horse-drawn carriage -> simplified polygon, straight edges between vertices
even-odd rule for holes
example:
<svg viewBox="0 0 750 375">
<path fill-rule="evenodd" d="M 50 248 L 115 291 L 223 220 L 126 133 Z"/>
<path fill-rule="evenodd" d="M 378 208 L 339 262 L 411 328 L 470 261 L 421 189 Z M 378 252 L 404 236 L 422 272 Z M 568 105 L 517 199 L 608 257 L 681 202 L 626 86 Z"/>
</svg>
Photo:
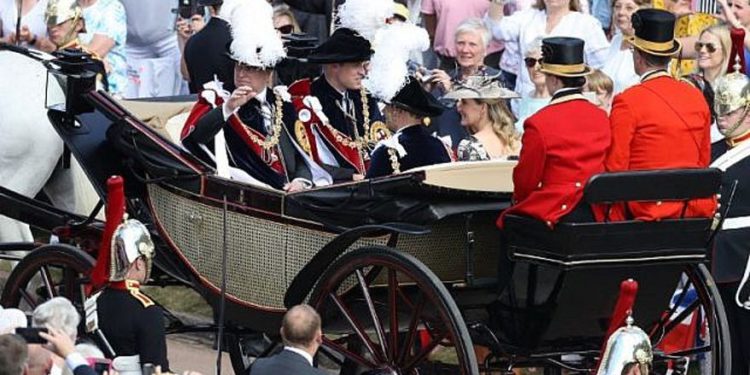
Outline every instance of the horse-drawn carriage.
<svg viewBox="0 0 750 375">
<path fill-rule="evenodd" d="M 703 357 L 710 374 L 730 374 L 728 328 L 720 299 L 705 264 L 712 220 L 683 218 L 657 222 L 562 223 L 554 229 L 528 218 L 508 216 L 503 235 L 494 225 L 499 212 L 510 205 L 512 160 L 434 166 L 387 177 L 291 193 L 237 183 L 215 176 L 211 168 L 153 130 L 107 94 L 94 90 L 94 76 L 86 70 L 81 55 L 46 62 L 51 83 L 60 83 L 64 97 L 48 100 L 49 118 L 70 151 L 79 160 L 102 200 L 106 197 L 106 179 L 113 175 L 125 176 L 128 213 L 149 227 L 157 247 L 153 279 L 155 285 L 183 285 L 200 292 L 226 326 L 225 342 L 237 373 L 248 366 L 248 337 L 262 333 L 274 342 L 285 309 L 306 301 L 319 311 L 323 320 L 324 341 L 317 359 L 331 370 L 354 374 L 372 370 L 403 374 L 479 373 L 480 369 L 505 371 L 523 367 L 541 367 L 548 373 L 592 371 L 597 365 L 622 280 L 634 279 L 641 283 L 633 314 L 654 345 L 654 371 L 661 374 L 674 359 Z M 0 257 L 21 260 L 7 279 L 0 303 L 29 309 L 53 295 L 64 295 L 82 307 L 102 231 L 101 221 L 68 213 L 0 187 L 0 213 L 56 234 L 61 242 L 52 246 L 29 243 L 0 244 Z M 595 176 L 584 188 L 587 202 L 606 204 L 631 200 L 682 200 L 713 195 L 721 181 L 718 170 L 625 173 Z M 704 337 L 678 349 L 658 345 L 688 318 L 701 315 Z M 199 327 L 171 324 L 172 331 L 205 330 Z M 24 258 L 13 258 L 8 251 L 28 251 Z M 478 347 L 490 353 L 477 362 Z M 262 355 L 268 355 L 277 345 L 272 343 Z"/>
</svg>

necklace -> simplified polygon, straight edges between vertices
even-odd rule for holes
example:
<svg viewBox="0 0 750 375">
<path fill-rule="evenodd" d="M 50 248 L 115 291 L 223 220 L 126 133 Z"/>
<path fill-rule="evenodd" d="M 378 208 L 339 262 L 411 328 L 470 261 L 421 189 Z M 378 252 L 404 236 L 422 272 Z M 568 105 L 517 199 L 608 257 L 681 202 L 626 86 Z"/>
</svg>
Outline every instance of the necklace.
<svg viewBox="0 0 750 375">
<path fill-rule="evenodd" d="M 281 96 L 277 94 L 275 100 L 275 110 L 273 122 L 272 132 L 264 138 L 262 139 L 253 132 L 246 131 L 247 134 L 254 143 L 266 150 L 270 149 L 278 144 L 282 128 L 283 117 L 282 114 L 282 106 L 283 104 Z M 248 126 L 243 123 L 243 126 L 247 127 Z"/>
</svg>

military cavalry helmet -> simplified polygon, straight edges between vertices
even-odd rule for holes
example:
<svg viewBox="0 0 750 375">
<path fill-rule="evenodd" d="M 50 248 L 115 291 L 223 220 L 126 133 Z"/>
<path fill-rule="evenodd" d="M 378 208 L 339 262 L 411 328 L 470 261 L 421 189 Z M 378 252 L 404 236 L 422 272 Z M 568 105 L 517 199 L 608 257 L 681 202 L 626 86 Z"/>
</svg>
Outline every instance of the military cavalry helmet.
<svg viewBox="0 0 750 375">
<path fill-rule="evenodd" d="M 149 279 L 154 253 L 155 247 L 148 230 L 139 220 L 130 219 L 124 221 L 116 229 L 111 242 L 111 264 L 110 281 L 122 281 L 126 279 L 128 271 L 132 263 L 142 257 L 146 263 L 146 279 Z"/>
</svg>

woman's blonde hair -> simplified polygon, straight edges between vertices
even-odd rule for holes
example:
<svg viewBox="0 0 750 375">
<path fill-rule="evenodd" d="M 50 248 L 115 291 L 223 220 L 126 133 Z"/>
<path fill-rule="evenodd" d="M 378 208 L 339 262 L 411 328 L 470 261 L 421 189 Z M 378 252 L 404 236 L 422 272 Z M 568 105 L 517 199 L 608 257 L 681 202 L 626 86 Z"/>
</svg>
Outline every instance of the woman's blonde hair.
<svg viewBox="0 0 750 375">
<path fill-rule="evenodd" d="M 573 11 L 580 12 L 581 10 L 580 0 L 570 0 L 569 5 L 569 10 Z M 537 9 L 546 11 L 546 6 L 544 2 L 544 0 L 536 0 L 536 3 L 532 6 Z"/>
<path fill-rule="evenodd" d="M 725 24 L 716 24 L 705 29 L 700 33 L 699 37 L 706 33 L 710 33 L 718 38 L 722 49 L 722 56 L 720 76 L 722 76 L 727 73 L 732 45 L 731 37 L 729 27 Z M 700 68 L 696 65 L 696 72 L 700 73 Z"/>
<path fill-rule="evenodd" d="M 478 99 L 479 103 L 487 105 L 489 118 L 492 124 L 492 129 L 495 134 L 510 150 L 517 151 L 520 149 L 521 141 L 521 136 L 514 126 L 516 120 L 507 105 L 505 99 Z"/>
<path fill-rule="evenodd" d="M 290 8 L 290 7 L 285 4 L 274 6 L 273 11 L 273 18 L 275 19 L 279 17 L 283 17 L 285 16 L 290 19 L 293 26 L 293 33 L 300 33 L 301 29 L 297 20 Z"/>
</svg>

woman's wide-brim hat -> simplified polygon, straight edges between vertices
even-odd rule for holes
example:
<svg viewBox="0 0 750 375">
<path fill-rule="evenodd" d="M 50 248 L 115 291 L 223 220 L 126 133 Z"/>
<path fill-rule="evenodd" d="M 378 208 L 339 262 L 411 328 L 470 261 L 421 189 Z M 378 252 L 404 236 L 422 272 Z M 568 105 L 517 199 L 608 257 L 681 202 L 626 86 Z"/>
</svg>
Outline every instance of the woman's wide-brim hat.
<svg viewBox="0 0 750 375">
<path fill-rule="evenodd" d="M 373 53 L 372 47 L 370 42 L 355 31 L 348 28 L 337 28 L 329 39 L 314 49 L 307 58 L 309 63 L 323 64 L 355 62 L 369 61 Z"/>
<path fill-rule="evenodd" d="M 672 56 L 679 52 L 681 48 L 681 44 L 674 38 L 674 34 L 676 18 L 671 12 L 659 9 L 642 9 L 637 11 L 632 15 L 631 20 L 635 34 L 627 40 L 634 47 L 646 53 L 657 56 Z"/>
<path fill-rule="evenodd" d="M 405 86 L 399 90 L 393 98 L 385 103 L 400 108 L 417 116 L 424 117 L 433 117 L 440 116 L 446 108 L 431 94 L 421 86 L 416 78 L 409 76 Z"/>
<path fill-rule="evenodd" d="M 584 63 L 584 42 L 582 39 L 570 37 L 550 37 L 542 40 L 542 61 L 540 65 L 540 70 L 547 74 L 564 77 L 582 77 L 591 73 L 592 69 Z"/>
<path fill-rule="evenodd" d="M 468 76 L 462 83 L 456 84 L 452 90 L 442 97 L 445 99 L 455 100 L 462 99 L 475 99 L 479 100 L 486 99 L 505 99 L 520 98 L 519 94 L 502 86 L 500 82 L 495 77 L 482 75 Z"/>
</svg>

